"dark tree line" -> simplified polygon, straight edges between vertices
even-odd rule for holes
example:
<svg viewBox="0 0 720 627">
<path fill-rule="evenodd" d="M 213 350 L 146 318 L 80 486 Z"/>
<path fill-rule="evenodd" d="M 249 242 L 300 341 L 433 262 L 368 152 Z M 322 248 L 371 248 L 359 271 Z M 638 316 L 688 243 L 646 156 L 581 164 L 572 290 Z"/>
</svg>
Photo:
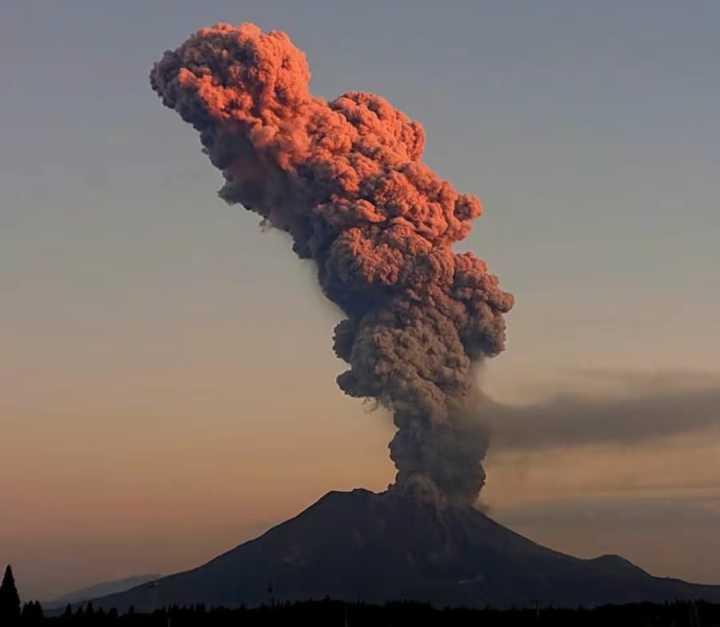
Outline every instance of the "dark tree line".
<svg viewBox="0 0 720 627">
<path fill-rule="evenodd" d="M 608 606 L 590 609 L 535 608 L 513 609 L 439 609 L 423 603 L 402 602 L 379 605 L 360 603 L 348 603 L 326 599 L 322 601 L 310 601 L 294 603 L 282 603 L 255 608 L 209 609 L 202 606 L 168 608 L 150 613 L 129 612 L 121 615 L 112 610 L 108 612 L 95 609 L 89 604 L 76 610 L 69 609 L 60 617 L 47 619 L 47 627 L 196 627 L 280 627 L 295 626 L 326 627 L 479 627 L 487 626 L 576 627 L 720 627 L 720 606 L 697 602 L 682 602 L 663 604 L 639 604 Z"/>
<path fill-rule="evenodd" d="M 291 603 L 276 603 L 254 608 L 207 608 L 202 605 L 166 608 L 149 613 L 136 612 L 132 609 L 125 613 L 95 608 L 91 602 L 75 606 L 67 606 L 64 611 L 44 613 L 39 602 L 21 604 L 11 568 L 7 567 L 0 589 L 0 627 L 273 627 L 277 626 L 346 627 L 480 627 L 484 626 L 607 627 L 720 627 L 720 605 L 701 602 L 680 602 L 661 604 L 646 603 L 573 609 L 545 607 L 506 609 L 439 609 L 427 604 L 412 602 L 400 602 L 381 605 L 326 600 Z"/>
<path fill-rule="evenodd" d="M 26 603 L 22 606 L 20 600 L 11 566 L 7 565 L 0 588 L 0 626 L 5 627 L 6 625 L 11 626 L 15 624 L 32 625 L 41 623 L 44 617 L 43 610 L 40 603 L 36 601 Z"/>
</svg>

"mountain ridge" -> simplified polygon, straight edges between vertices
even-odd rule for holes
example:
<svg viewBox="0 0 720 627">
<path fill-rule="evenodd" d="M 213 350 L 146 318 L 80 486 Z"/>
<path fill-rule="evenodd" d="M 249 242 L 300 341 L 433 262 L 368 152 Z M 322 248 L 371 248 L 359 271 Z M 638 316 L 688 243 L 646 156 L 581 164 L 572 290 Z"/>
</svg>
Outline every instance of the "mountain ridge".
<svg viewBox="0 0 720 627">
<path fill-rule="evenodd" d="M 99 607 L 144 610 L 170 605 L 254 606 L 273 601 L 295 601 L 328 597 L 348 601 L 384 602 L 395 600 L 418 600 L 440 606 L 499 607 L 530 605 L 537 601 L 558 606 L 593 606 L 602 604 L 706 598 L 710 601 L 720 601 L 720 587 L 689 583 L 675 579 L 654 577 L 620 556 L 606 555 L 584 560 L 542 546 L 505 527 L 474 508 L 452 506 L 440 507 L 391 491 L 377 494 L 360 488 L 349 492 L 331 491 L 296 516 L 281 523 L 256 538 L 236 546 L 199 567 L 159 579 L 124 592 L 93 600 Z"/>
<path fill-rule="evenodd" d="M 103 581 L 84 588 L 74 590 L 49 600 L 42 602 L 42 606 L 46 609 L 51 609 L 63 608 L 68 604 L 77 604 L 102 596 L 126 591 L 162 577 L 160 574 L 146 574 L 142 575 L 136 575 L 120 579 Z"/>
</svg>

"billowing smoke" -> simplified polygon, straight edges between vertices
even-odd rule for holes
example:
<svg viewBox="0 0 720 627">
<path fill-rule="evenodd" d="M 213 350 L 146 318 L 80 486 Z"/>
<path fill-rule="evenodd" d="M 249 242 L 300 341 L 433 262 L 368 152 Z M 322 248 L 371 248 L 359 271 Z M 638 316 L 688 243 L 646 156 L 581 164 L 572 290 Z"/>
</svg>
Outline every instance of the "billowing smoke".
<svg viewBox="0 0 720 627">
<path fill-rule="evenodd" d="M 339 306 L 346 318 L 335 328 L 334 352 L 350 366 L 337 380 L 342 390 L 354 397 L 373 398 L 392 411 L 397 432 L 389 447 L 398 472 L 393 488 L 461 503 L 475 502 L 486 477 L 482 465 L 488 442 L 486 429 L 474 418 L 473 406 L 478 400 L 472 363 L 503 351 L 505 338 L 503 315 L 512 307 L 513 297 L 502 290 L 484 262 L 469 253 L 455 254 L 450 247 L 466 236 L 482 209 L 477 198 L 459 193 L 421 161 L 424 144 L 424 130 L 379 95 L 351 91 L 328 103 L 309 92 L 310 71 L 305 57 L 283 32 L 263 33 L 255 24 L 220 24 L 198 31 L 174 52 L 168 51 L 150 73 L 152 86 L 166 104 L 197 129 L 211 162 L 222 171 L 226 182 L 219 193 L 222 198 L 260 214 L 267 223 L 290 234 L 297 256 L 315 261 L 323 294 Z"/>
</svg>

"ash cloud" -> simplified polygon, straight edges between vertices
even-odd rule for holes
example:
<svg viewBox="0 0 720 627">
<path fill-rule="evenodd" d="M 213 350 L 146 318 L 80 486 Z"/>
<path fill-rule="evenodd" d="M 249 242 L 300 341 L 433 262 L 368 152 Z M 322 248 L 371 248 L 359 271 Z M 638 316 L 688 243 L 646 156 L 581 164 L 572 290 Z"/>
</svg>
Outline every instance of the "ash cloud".
<svg viewBox="0 0 720 627">
<path fill-rule="evenodd" d="M 720 428 L 720 381 L 716 376 L 676 373 L 664 375 L 642 375 L 631 373 L 587 373 L 609 386 L 602 395 L 577 393 L 559 396 L 534 404 L 519 406 L 502 405 L 486 401 L 484 412 L 492 426 L 492 445 L 501 450 L 523 450 L 592 445 L 629 445 L 711 429 Z"/>
<path fill-rule="evenodd" d="M 151 71 L 151 85 L 166 104 L 197 129 L 205 151 L 227 181 L 218 194 L 227 201 L 258 213 L 265 223 L 289 233 L 297 256 L 316 262 L 318 280 L 324 294 L 346 315 L 335 330 L 334 350 L 350 367 L 337 378 L 339 387 L 351 397 L 374 398 L 392 411 L 397 432 L 389 447 L 397 472 L 395 488 L 454 502 L 474 503 L 484 483 L 483 461 L 488 445 L 488 432 L 477 420 L 474 363 L 503 351 L 505 340 L 504 314 L 512 308 L 513 297 L 502 290 L 484 262 L 469 253 L 455 254 L 451 246 L 466 237 L 483 208 L 476 197 L 460 193 L 423 163 L 424 129 L 376 94 L 349 92 L 328 103 L 309 92 L 310 71 L 305 57 L 282 31 L 263 33 L 255 24 L 217 25 L 199 30 L 176 50 L 167 52 Z"/>
</svg>

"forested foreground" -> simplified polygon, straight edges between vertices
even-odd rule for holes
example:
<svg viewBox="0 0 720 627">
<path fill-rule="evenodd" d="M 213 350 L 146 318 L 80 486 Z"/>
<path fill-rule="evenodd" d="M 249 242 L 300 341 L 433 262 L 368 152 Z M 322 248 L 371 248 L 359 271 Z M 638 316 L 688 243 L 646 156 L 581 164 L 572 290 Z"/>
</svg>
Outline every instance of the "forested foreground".
<svg viewBox="0 0 720 627">
<path fill-rule="evenodd" d="M 3 627 L 22 627 L 41 626 L 51 627 L 80 626 L 151 627 L 255 627 L 297 625 L 319 627 L 418 627 L 429 625 L 441 627 L 543 625 L 556 627 L 629 626 L 635 627 L 650 626 L 697 627 L 720 626 L 720 605 L 702 603 L 643 604 L 608 606 L 592 609 L 558 609 L 545 607 L 503 610 L 489 609 L 439 609 L 420 603 L 392 603 L 384 605 L 357 604 L 325 600 L 286 604 L 276 604 L 250 609 L 208 609 L 202 606 L 186 608 L 171 608 L 148 613 L 130 611 L 122 615 L 114 611 L 95 610 L 91 603 L 78 608 L 67 608 L 58 615 L 45 616 L 38 605 L 26 605 L 19 617 L 10 623 L 3 622 Z"/>
</svg>

